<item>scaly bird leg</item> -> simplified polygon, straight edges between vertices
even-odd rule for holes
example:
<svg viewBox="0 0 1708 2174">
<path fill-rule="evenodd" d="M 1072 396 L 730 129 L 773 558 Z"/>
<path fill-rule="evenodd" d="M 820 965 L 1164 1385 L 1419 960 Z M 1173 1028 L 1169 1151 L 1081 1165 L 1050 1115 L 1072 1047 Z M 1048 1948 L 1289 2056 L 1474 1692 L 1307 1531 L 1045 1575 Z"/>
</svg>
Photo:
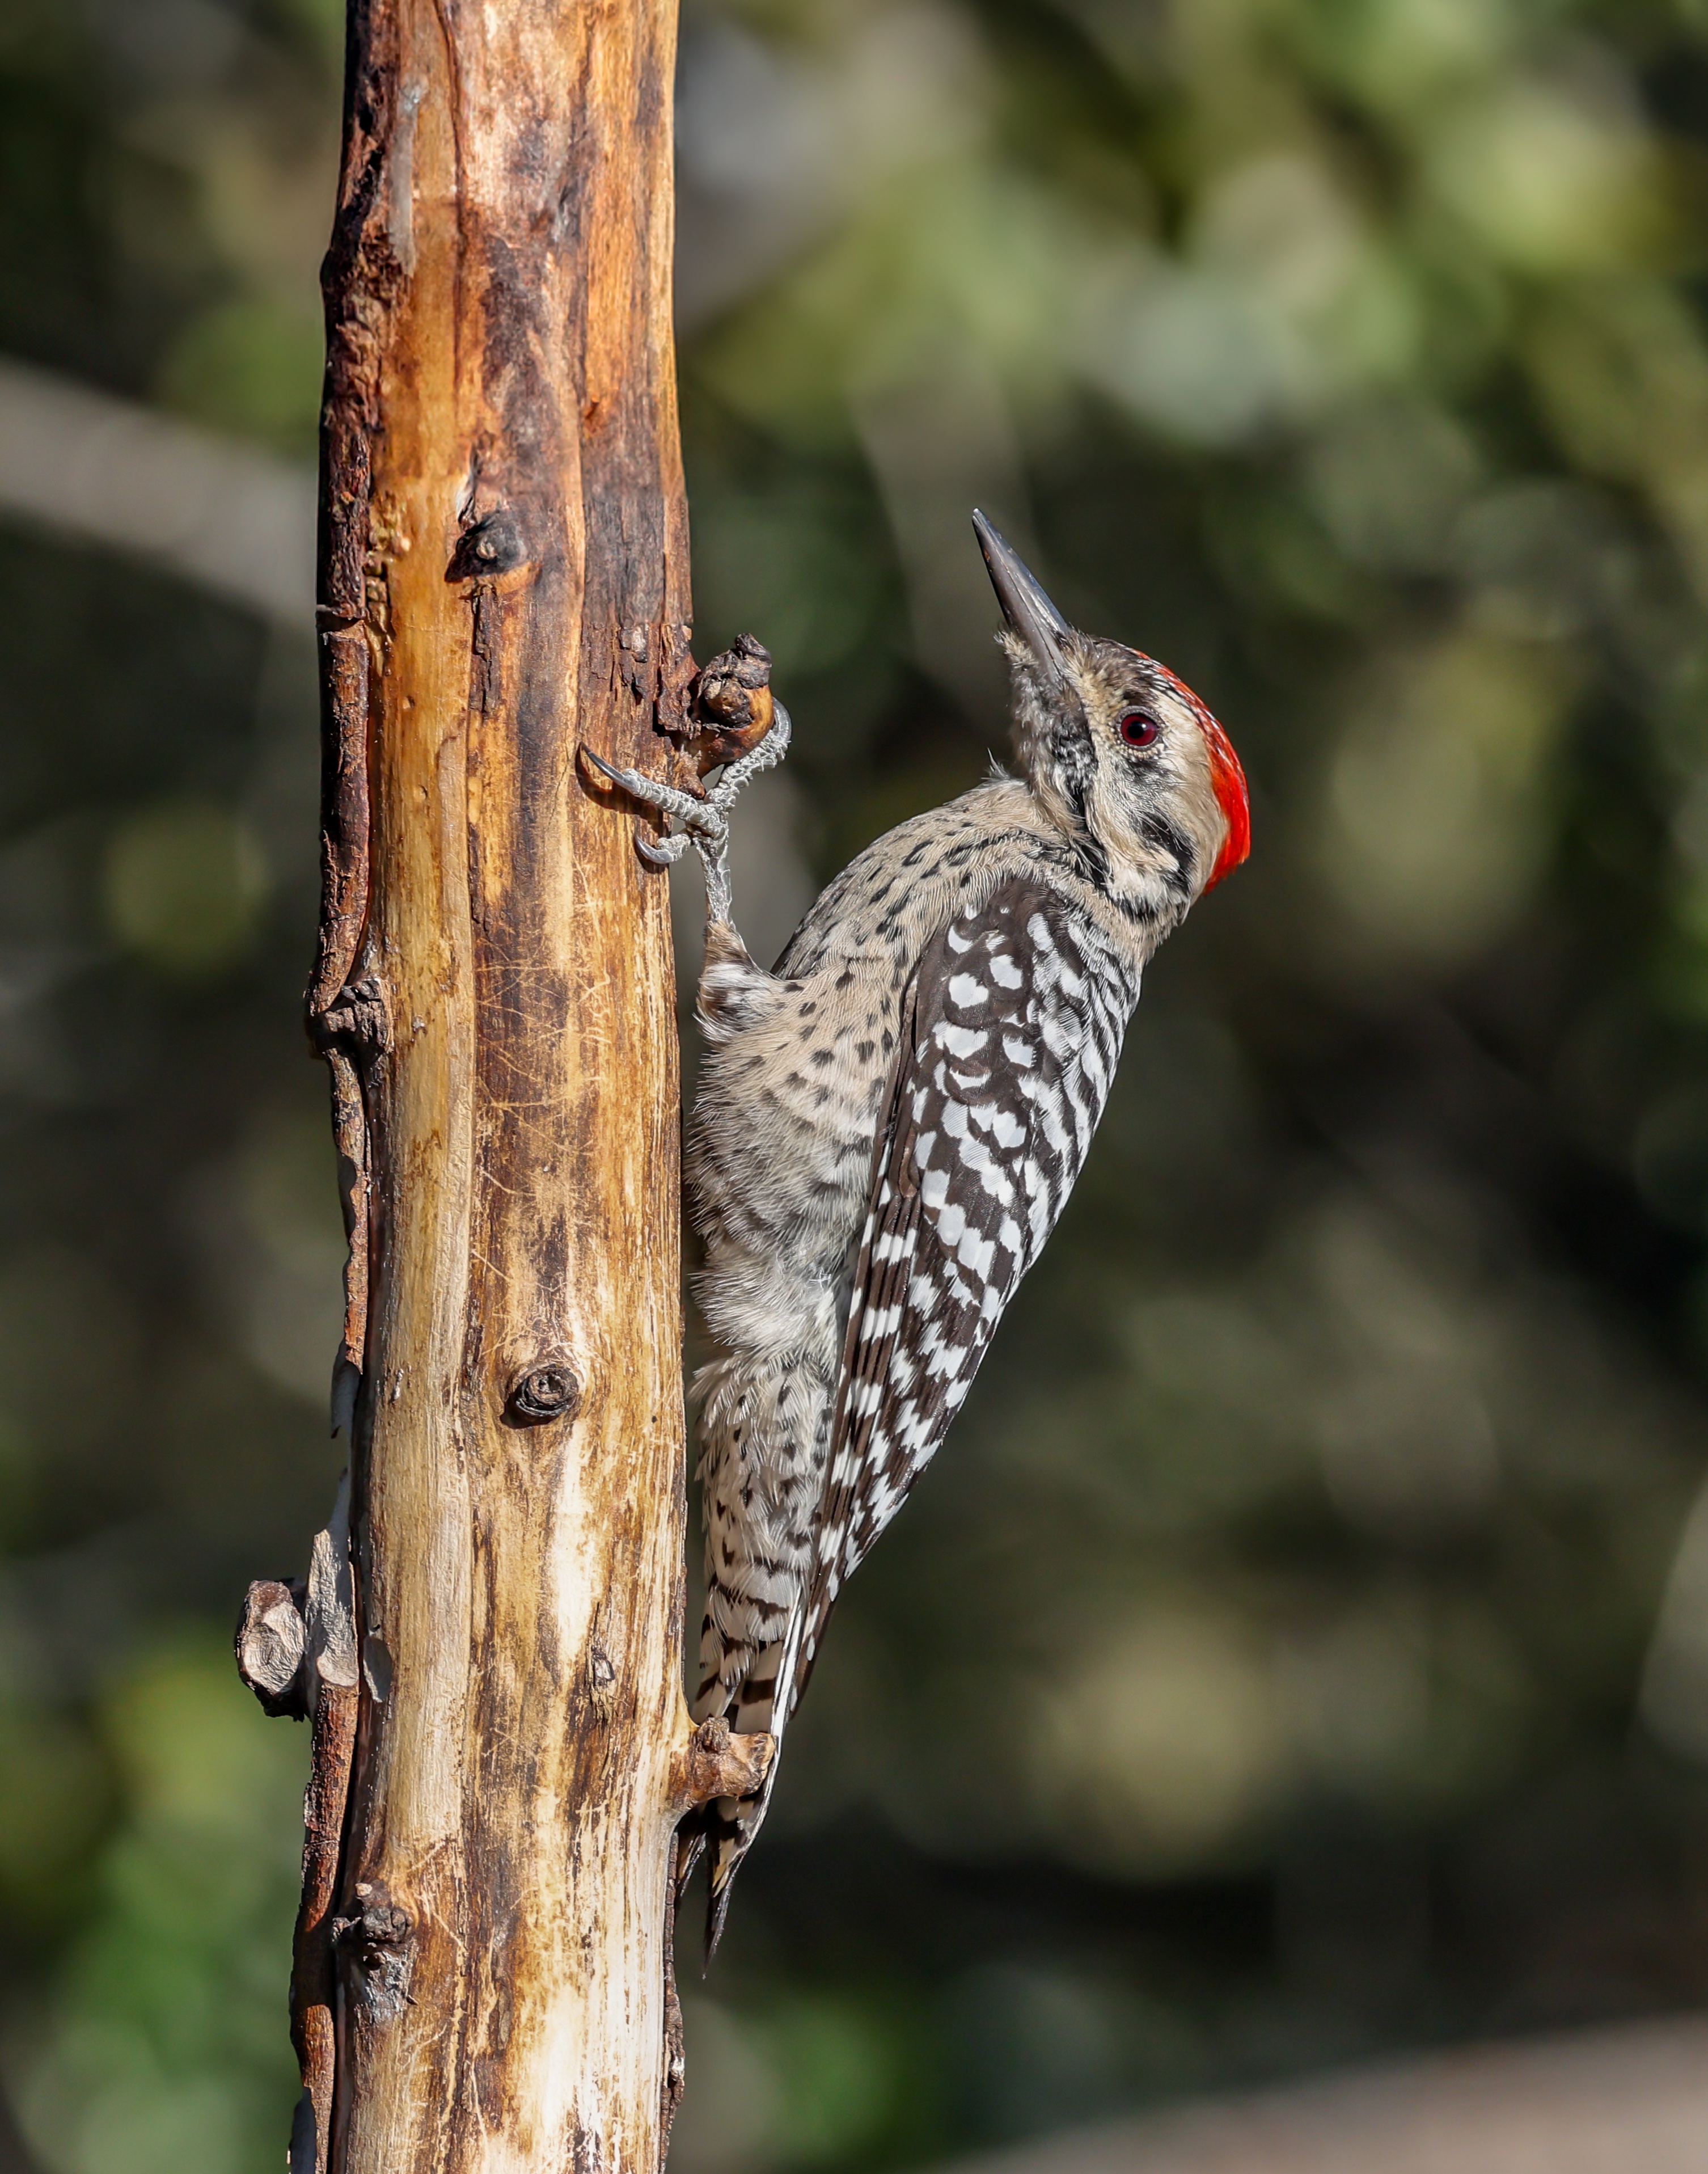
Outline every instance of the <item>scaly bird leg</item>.
<svg viewBox="0 0 1708 2174">
<path fill-rule="evenodd" d="M 792 727 L 786 709 L 777 702 L 773 724 L 760 744 L 728 765 L 702 799 L 628 768 L 614 767 L 590 749 L 582 749 L 586 758 L 603 774 L 630 795 L 678 822 L 682 828 L 657 841 L 637 839 L 637 849 L 650 865 L 661 868 L 673 864 L 691 845 L 700 855 L 705 871 L 708 922 L 729 922 L 732 917 L 732 892 L 728 854 L 728 813 L 739 792 L 754 776 L 779 763 L 787 752 Z"/>
</svg>

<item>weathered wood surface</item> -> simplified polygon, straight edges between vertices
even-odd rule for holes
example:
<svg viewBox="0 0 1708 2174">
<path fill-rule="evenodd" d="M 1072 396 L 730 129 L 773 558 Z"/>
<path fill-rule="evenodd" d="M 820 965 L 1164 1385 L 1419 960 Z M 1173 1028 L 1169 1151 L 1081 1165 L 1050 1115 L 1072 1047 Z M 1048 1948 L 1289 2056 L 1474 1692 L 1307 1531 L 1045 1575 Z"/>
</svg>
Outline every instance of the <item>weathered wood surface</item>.
<svg viewBox="0 0 1708 2174">
<path fill-rule="evenodd" d="M 351 0 L 343 170 L 329 260 L 320 616 L 327 733 L 323 923 L 309 1019 L 329 1063 L 353 1254 L 335 1412 L 351 1420 L 360 1680 L 333 1919 L 305 1906 L 299 1971 L 335 1966 L 335 2041 L 300 2047 L 338 2174 L 655 2174 L 665 2074 L 667 1888 L 673 1825 L 684 1804 L 751 1781 L 754 1749 L 693 1738 L 679 1689 L 683 1559 L 677 1057 L 666 884 L 635 857 L 631 818 L 583 785 L 576 749 L 668 775 L 689 672 L 687 545 L 669 311 L 673 0 L 476 6 L 472 0 Z M 325 1876 L 325 1825 L 344 1798 L 335 1707 L 322 1701 L 311 1801 L 311 1880 Z"/>
</svg>

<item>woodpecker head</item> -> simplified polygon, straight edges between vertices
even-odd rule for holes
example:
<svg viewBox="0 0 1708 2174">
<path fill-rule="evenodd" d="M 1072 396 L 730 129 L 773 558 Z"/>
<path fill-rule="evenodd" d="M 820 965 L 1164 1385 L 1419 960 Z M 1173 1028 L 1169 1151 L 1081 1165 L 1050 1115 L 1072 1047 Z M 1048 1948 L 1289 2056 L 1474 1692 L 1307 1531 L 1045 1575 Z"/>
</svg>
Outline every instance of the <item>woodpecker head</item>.
<svg viewBox="0 0 1708 2174">
<path fill-rule="evenodd" d="M 1250 821 L 1246 783 L 1239 760 L 1220 725 L 1198 697 L 1155 661 L 1114 641 L 1087 636 L 1068 625 L 1022 560 L 980 512 L 973 522 L 1007 625 L 1000 639 L 1011 666 L 1016 753 L 1033 797 L 1068 838 L 1090 880 L 1140 920 L 1180 914 L 1249 855 Z"/>
</svg>

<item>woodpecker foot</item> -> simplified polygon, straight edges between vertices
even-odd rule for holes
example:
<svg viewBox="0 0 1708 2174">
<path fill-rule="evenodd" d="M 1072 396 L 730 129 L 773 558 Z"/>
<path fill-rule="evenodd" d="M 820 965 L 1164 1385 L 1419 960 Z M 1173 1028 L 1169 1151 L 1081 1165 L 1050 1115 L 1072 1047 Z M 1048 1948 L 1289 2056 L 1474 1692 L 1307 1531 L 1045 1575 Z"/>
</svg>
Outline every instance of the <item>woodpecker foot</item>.
<svg viewBox="0 0 1708 2174">
<path fill-rule="evenodd" d="M 778 702 L 772 727 L 754 749 L 729 764 L 701 798 L 630 769 L 614 766 L 585 745 L 581 752 L 595 768 L 630 795 L 679 823 L 682 828 L 659 841 L 637 840 L 637 849 L 648 864 L 660 868 L 673 864 L 692 846 L 700 854 L 705 868 L 708 917 L 712 921 L 728 921 L 732 901 L 728 857 L 728 813 L 740 791 L 756 775 L 781 761 L 787 750 L 792 726 L 786 710 Z"/>
<path fill-rule="evenodd" d="M 727 813 L 708 796 L 704 799 L 659 781 L 650 779 L 633 769 L 613 765 L 585 745 L 581 754 L 599 772 L 633 797 L 683 824 L 683 830 L 657 842 L 638 839 L 637 849 L 651 866 L 672 866 L 691 845 L 704 843 L 716 851 L 727 837 Z"/>
</svg>

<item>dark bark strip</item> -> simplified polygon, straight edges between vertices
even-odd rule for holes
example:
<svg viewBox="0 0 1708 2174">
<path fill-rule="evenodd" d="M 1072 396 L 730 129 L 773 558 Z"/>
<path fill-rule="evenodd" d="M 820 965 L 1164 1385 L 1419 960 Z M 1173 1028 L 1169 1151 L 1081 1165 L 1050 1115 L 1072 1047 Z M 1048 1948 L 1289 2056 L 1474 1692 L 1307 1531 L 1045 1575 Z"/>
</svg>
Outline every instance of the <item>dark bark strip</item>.
<svg viewBox="0 0 1708 2174">
<path fill-rule="evenodd" d="M 333 1948 L 334 1904 L 357 1718 L 356 1689 L 322 1685 L 316 1706 L 310 1782 L 305 1797 L 303 1890 L 294 1939 L 290 1993 L 291 2032 L 314 2124 L 316 2170 L 327 2166 L 336 2077 Z M 299 2174 L 294 2155 L 289 2174 Z"/>
</svg>

